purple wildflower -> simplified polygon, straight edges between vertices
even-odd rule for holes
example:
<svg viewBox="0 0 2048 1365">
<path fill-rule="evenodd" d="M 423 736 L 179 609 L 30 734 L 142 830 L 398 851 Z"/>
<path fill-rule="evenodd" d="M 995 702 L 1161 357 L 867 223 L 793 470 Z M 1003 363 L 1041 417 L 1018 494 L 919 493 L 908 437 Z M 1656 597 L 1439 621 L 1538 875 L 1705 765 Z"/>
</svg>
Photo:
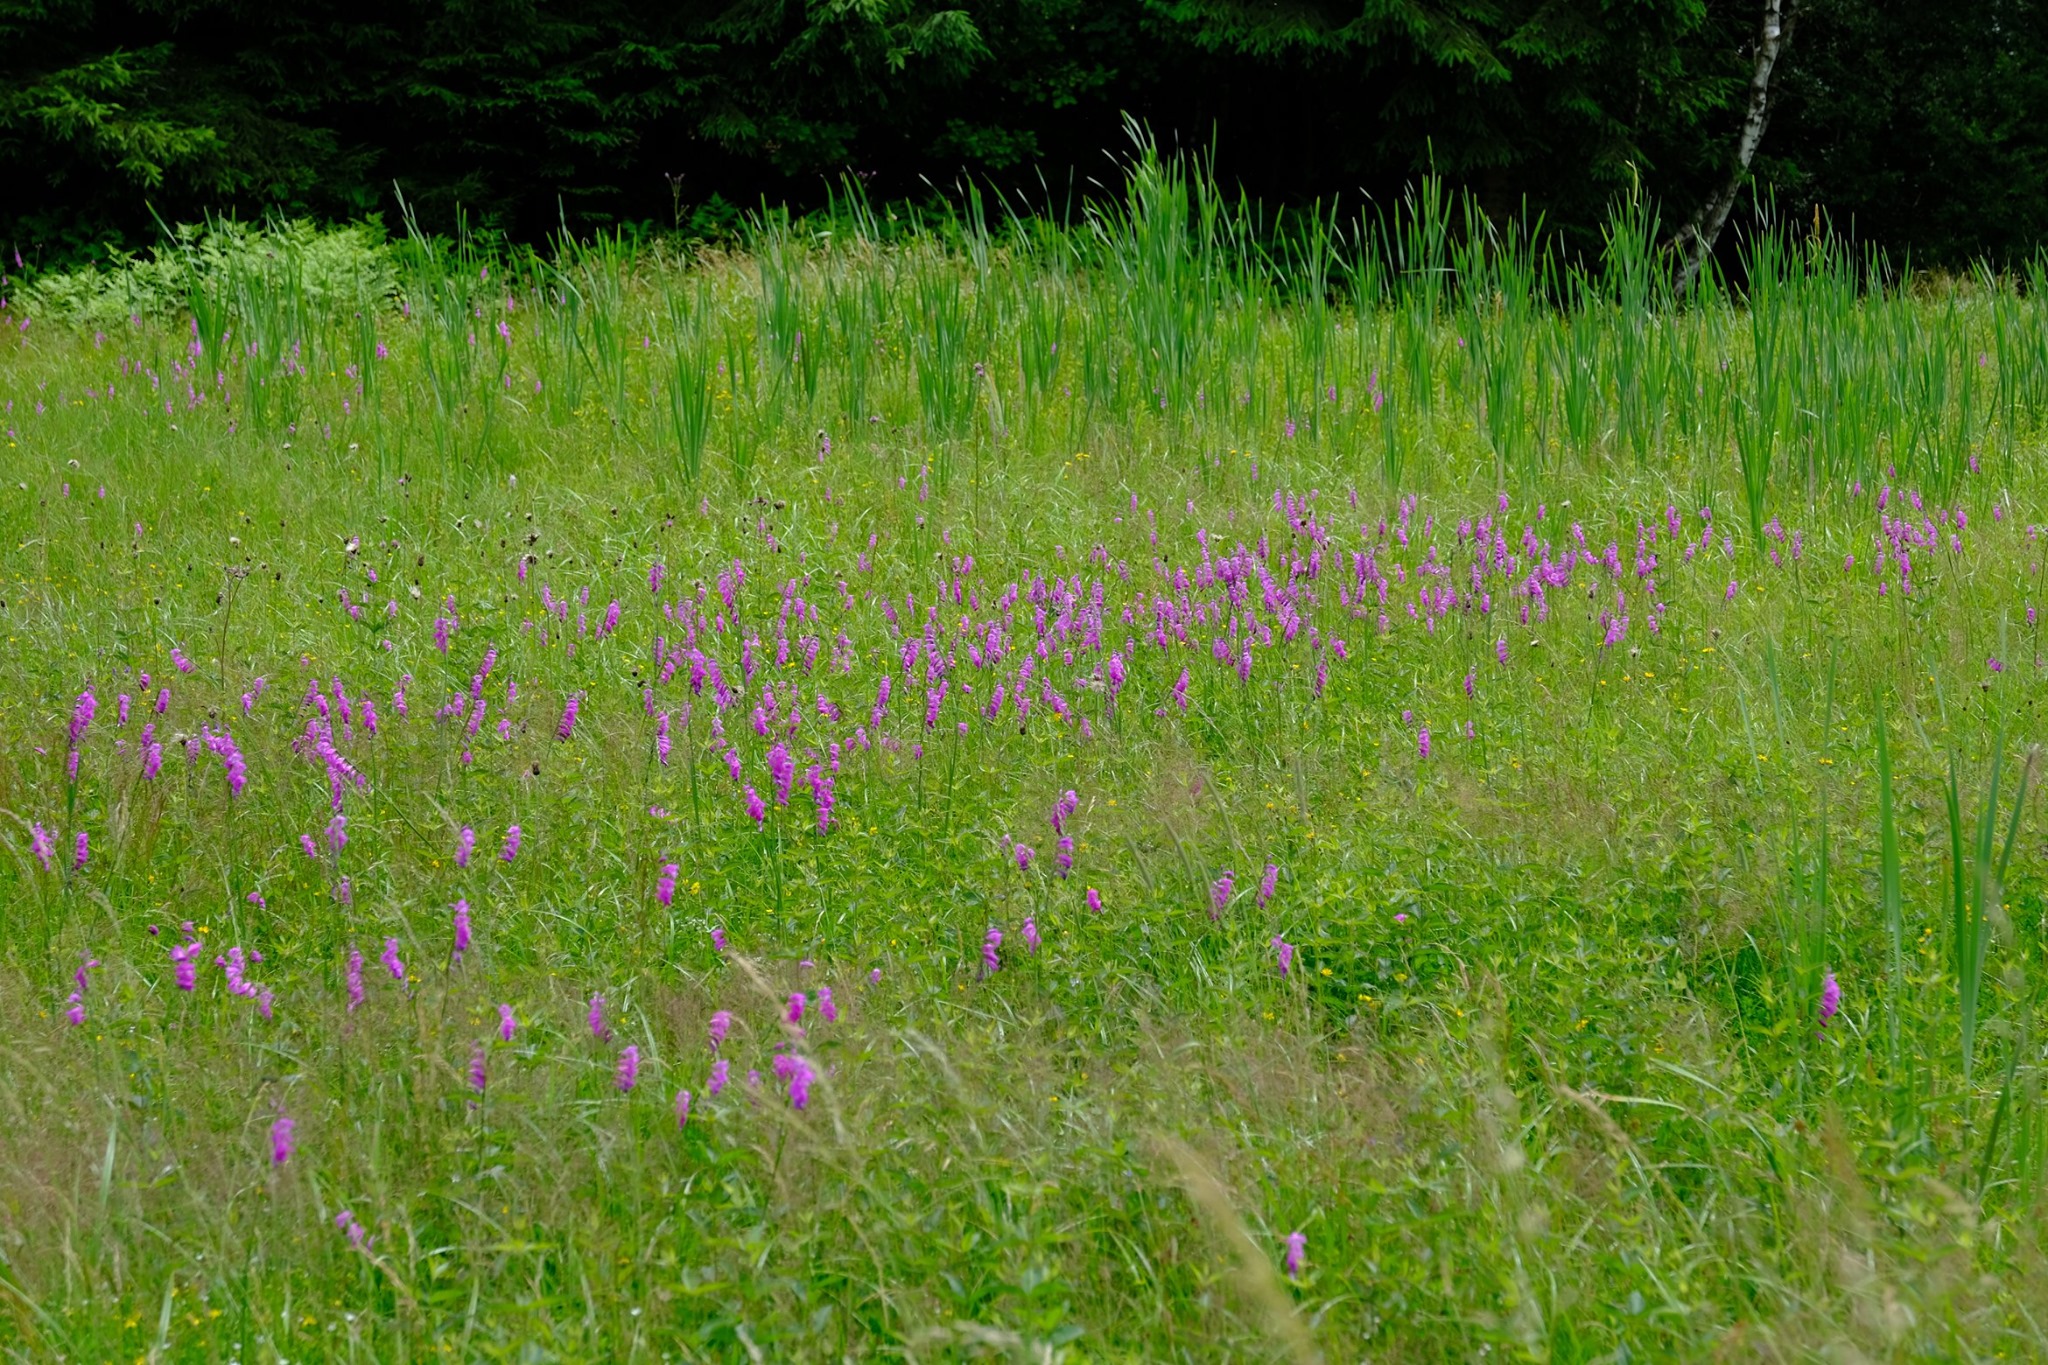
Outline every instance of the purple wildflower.
<svg viewBox="0 0 2048 1365">
<path fill-rule="evenodd" d="M 671 863 L 664 865 L 657 883 L 656 895 L 659 902 L 666 908 L 672 905 L 679 873 L 679 865 Z"/>
<path fill-rule="evenodd" d="M 1819 1005 L 1819 1020 L 1823 1029 L 1840 1008 L 1841 990 L 1834 974 L 1831 970 L 1825 973 Z"/>
<path fill-rule="evenodd" d="M 354 1216 L 350 1210 L 344 1209 L 337 1214 L 334 1220 L 335 1226 L 346 1234 L 352 1249 L 368 1255 L 368 1242 L 366 1229 Z"/>
<path fill-rule="evenodd" d="M 1029 952 L 1033 954 L 1037 952 L 1041 942 L 1041 938 L 1034 917 L 1027 915 L 1023 923 L 1021 934 Z"/>
<path fill-rule="evenodd" d="M 454 858 L 459 869 L 468 867 L 475 845 L 475 834 L 473 828 L 466 826 L 461 829 L 457 842 Z"/>
<path fill-rule="evenodd" d="M 714 1051 L 718 1050 L 727 1036 L 732 1022 L 732 1017 L 729 1011 L 721 1010 L 713 1014 L 709 1022 L 710 1047 Z"/>
<path fill-rule="evenodd" d="M 74 871 L 83 871 L 87 864 L 89 857 L 89 839 L 87 831 L 81 830 L 76 833 L 72 866 Z"/>
<path fill-rule="evenodd" d="M 399 940 L 393 936 L 385 940 L 384 948 L 379 960 L 396 982 L 402 982 L 405 978 L 405 965 L 398 954 Z"/>
<path fill-rule="evenodd" d="M 611 1034 L 604 1017 L 605 997 L 600 993 L 593 995 L 589 1003 L 587 1015 L 587 1022 L 593 1036 L 602 1041 L 609 1041 Z"/>
<path fill-rule="evenodd" d="M 509 825 L 501 853 L 501 859 L 508 864 L 514 861 L 519 852 L 521 843 L 521 832 L 519 824 Z"/>
<path fill-rule="evenodd" d="M 508 1004 L 500 1004 L 498 1033 L 502 1041 L 509 1043 L 513 1041 L 517 1027 L 517 1020 L 512 1006 Z"/>
<path fill-rule="evenodd" d="M 479 1041 L 473 1045 L 468 1074 L 470 1087 L 480 1096 L 486 1091 L 488 1077 L 486 1047 Z"/>
<path fill-rule="evenodd" d="M 677 1092 L 674 1103 L 674 1109 L 678 1129 L 685 1127 L 688 1121 L 691 1101 L 691 1092 L 686 1089 L 682 1089 Z"/>
<path fill-rule="evenodd" d="M 77 697 L 68 732 L 69 746 L 75 749 L 80 743 L 96 711 L 96 699 L 90 686 Z"/>
<path fill-rule="evenodd" d="M 817 1002 L 820 1015 L 827 1023 L 836 1023 L 838 1019 L 838 1011 L 829 986 L 820 986 L 817 993 Z"/>
<path fill-rule="evenodd" d="M 580 706 L 580 694 L 571 694 L 566 702 L 564 711 L 557 728 L 557 741 L 566 741 L 571 738 Z"/>
<path fill-rule="evenodd" d="M 282 1167 L 290 1158 L 296 1149 L 295 1132 L 295 1121 L 287 1115 L 279 1114 L 270 1129 L 271 1159 L 274 1166 Z"/>
<path fill-rule="evenodd" d="M 360 951 L 352 947 L 347 962 L 345 976 L 348 999 L 348 1011 L 352 1013 L 363 1003 L 365 996 L 363 981 L 364 959 Z"/>
<path fill-rule="evenodd" d="M 779 742 L 772 747 L 768 756 L 768 766 L 774 785 L 775 802 L 779 806 L 787 805 L 795 775 L 795 764 L 786 746 Z"/>
<path fill-rule="evenodd" d="M 452 958 L 453 962 L 459 963 L 472 942 L 471 920 L 469 908 L 465 899 L 458 899 L 453 908 L 453 943 Z"/>
<path fill-rule="evenodd" d="M 1234 891 L 1234 880 L 1232 871 L 1226 869 L 1212 886 L 1212 918 L 1219 918 L 1228 905 Z"/>
<path fill-rule="evenodd" d="M 188 941 L 171 948 L 169 955 L 174 967 L 178 989 L 188 992 L 195 990 L 198 959 L 202 947 L 188 920 L 182 927 Z"/>
<path fill-rule="evenodd" d="M 1103 908 L 1100 894 L 1098 890 L 1091 886 L 1086 889 L 1086 904 L 1091 913 L 1100 914 Z"/>
<path fill-rule="evenodd" d="M 1418 754 L 1421 759 L 1428 759 L 1431 749 L 1431 739 L 1429 730 L 1426 724 L 1418 730 Z"/>
<path fill-rule="evenodd" d="M 1296 946 L 1286 942 L 1282 936 L 1276 934 L 1270 941 L 1275 951 L 1280 974 L 1284 977 L 1290 976 L 1292 962 L 1296 951 Z"/>
<path fill-rule="evenodd" d="M 623 1049 L 618 1062 L 615 1083 L 618 1090 L 623 1093 L 630 1093 L 637 1085 L 640 1062 L 637 1046 L 629 1044 Z"/>
<path fill-rule="evenodd" d="M 1003 939 L 1002 930 L 992 925 L 988 930 L 982 946 L 982 975 L 990 976 L 1000 969 L 999 949 Z"/>
<path fill-rule="evenodd" d="M 815 1077 L 813 1069 L 804 1058 L 791 1054 L 778 1054 L 772 1065 L 776 1075 L 787 1082 L 793 1109 L 802 1110 L 808 1106 L 810 1086 Z"/>
<path fill-rule="evenodd" d="M 730 1070 L 730 1062 L 723 1058 L 716 1059 L 711 1067 L 706 1088 L 708 1096 L 716 1097 L 728 1083 Z"/>
<path fill-rule="evenodd" d="M 1287 1236 L 1284 1263 L 1285 1273 L 1291 1278 L 1298 1277 L 1305 1264 L 1306 1242 L 1305 1232 L 1295 1231 Z"/>
<path fill-rule="evenodd" d="M 1260 883 L 1257 900 L 1258 905 L 1262 909 L 1269 903 L 1276 893 L 1280 869 L 1277 864 L 1269 863 Z"/>
<path fill-rule="evenodd" d="M 1015 846 L 1015 857 L 1019 871 L 1028 871 L 1034 856 L 1034 851 L 1030 846 L 1020 843 Z"/>
<path fill-rule="evenodd" d="M 790 995 L 788 1000 L 787 1021 L 794 1026 L 801 1023 L 807 1004 L 807 996 L 802 992 L 797 992 Z"/>
</svg>

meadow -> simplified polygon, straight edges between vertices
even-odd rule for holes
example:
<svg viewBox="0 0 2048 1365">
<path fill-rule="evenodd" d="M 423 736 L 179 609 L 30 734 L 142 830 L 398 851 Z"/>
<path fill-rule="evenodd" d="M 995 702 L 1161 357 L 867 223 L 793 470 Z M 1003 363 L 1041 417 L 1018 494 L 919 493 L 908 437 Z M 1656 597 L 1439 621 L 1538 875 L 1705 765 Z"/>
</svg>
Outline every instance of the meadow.
<svg viewBox="0 0 2048 1365">
<path fill-rule="evenodd" d="M 1260 220 L 1188 166 L 1139 154 L 1121 196 L 1069 214 L 1013 214 L 969 191 L 945 214 L 759 215 L 743 250 L 690 249 L 597 236 L 524 253 L 467 240 L 215 225 L 115 272 L 9 286 L 0 353 L 0 1347 L 25 1360 L 1992 1360 L 2047 1356 L 2041 1002 L 2048 915 L 2036 794 L 2048 355 L 2041 272 L 1915 278 L 1803 225 L 1747 243 L 1740 280 L 1675 295 L 1648 211 L 1625 204 L 1593 257 L 1486 219 L 1429 184 L 1384 211 Z"/>
</svg>

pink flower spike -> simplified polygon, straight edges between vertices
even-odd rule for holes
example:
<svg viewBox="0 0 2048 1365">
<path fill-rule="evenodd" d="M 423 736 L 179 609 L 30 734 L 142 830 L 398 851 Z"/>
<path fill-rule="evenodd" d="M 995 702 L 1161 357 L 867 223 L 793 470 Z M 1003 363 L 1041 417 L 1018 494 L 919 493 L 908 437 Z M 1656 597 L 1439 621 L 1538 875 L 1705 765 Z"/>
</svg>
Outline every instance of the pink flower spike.
<svg viewBox="0 0 2048 1365">
<path fill-rule="evenodd" d="M 1282 936 L 1274 935 L 1270 941 L 1275 951 L 1280 974 L 1283 978 L 1290 975 L 1292 961 L 1296 951 L 1295 946 L 1286 942 Z"/>
<path fill-rule="evenodd" d="M 296 1150 L 295 1131 L 295 1121 L 281 1113 L 270 1128 L 271 1152 L 273 1166 L 282 1167 L 290 1158 Z"/>
</svg>

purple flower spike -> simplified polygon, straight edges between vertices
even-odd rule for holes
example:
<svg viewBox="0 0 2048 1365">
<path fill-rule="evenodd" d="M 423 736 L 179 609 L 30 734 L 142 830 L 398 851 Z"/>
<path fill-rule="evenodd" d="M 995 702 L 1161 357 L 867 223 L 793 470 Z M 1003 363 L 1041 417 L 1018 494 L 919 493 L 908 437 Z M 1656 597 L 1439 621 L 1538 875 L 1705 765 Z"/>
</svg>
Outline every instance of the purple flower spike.
<svg viewBox="0 0 2048 1365">
<path fill-rule="evenodd" d="M 677 1092 L 674 1103 L 674 1109 L 678 1129 L 685 1127 L 688 1121 L 691 1101 L 691 1092 L 685 1088 Z"/>
<path fill-rule="evenodd" d="M 807 1004 L 807 998 L 804 992 L 795 992 L 788 998 L 787 1021 L 793 1025 L 801 1024 Z"/>
<path fill-rule="evenodd" d="M 712 1014 L 709 1025 L 709 1035 L 711 1050 L 717 1051 L 729 1033 L 732 1017 L 729 1011 L 721 1010 Z"/>
<path fill-rule="evenodd" d="M 500 1004 L 498 1033 L 502 1041 L 508 1043 L 513 1041 L 517 1027 L 517 1020 L 512 1006 L 508 1004 Z"/>
<path fill-rule="evenodd" d="M 470 1063 L 468 1077 L 471 1088 L 480 1096 L 485 1093 L 488 1081 L 486 1048 L 482 1042 L 477 1042 L 473 1047 Z"/>
<path fill-rule="evenodd" d="M 466 900 L 459 899 L 455 904 L 453 910 L 453 938 L 452 961 L 459 964 L 472 942 L 472 935 L 470 913 Z"/>
<path fill-rule="evenodd" d="M 1033 917 L 1027 915 L 1021 930 L 1021 935 L 1030 953 L 1035 954 L 1038 950 L 1041 942 L 1041 938 Z"/>
<path fill-rule="evenodd" d="M 1103 909 L 1102 899 L 1098 890 L 1092 886 L 1087 888 L 1086 895 L 1086 904 L 1091 913 L 1100 914 Z"/>
<path fill-rule="evenodd" d="M 1212 919 L 1219 918 L 1227 907 L 1234 891 L 1234 882 L 1233 873 L 1226 869 L 1212 886 Z"/>
<path fill-rule="evenodd" d="M 399 940 L 394 937 L 386 939 L 383 952 L 380 956 L 380 960 L 395 981 L 402 982 L 405 978 L 405 965 L 398 954 Z"/>
<path fill-rule="evenodd" d="M 817 1003 L 820 1016 L 828 1023 L 836 1023 L 839 1017 L 830 986 L 821 986 L 817 993 Z"/>
<path fill-rule="evenodd" d="M 672 863 L 664 865 L 657 883 L 656 896 L 661 905 L 668 907 L 672 905 L 679 873 L 678 865 Z"/>
<path fill-rule="evenodd" d="M 1000 969 L 999 950 L 1004 936 L 999 928 L 991 926 L 987 932 L 982 948 L 982 973 L 985 977 L 993 974 Z"/>
<path fill-rule="evenodd" d="M 290 1159 L 296 1150 L 295 1131 L 295 1120 L 280 1113 L 270 1130 L 272 1164 L 280 1168 Z"/>
<path fill-rule="evenodd" d="M 1823 1029 L 1840 1008 L 1841 990 L 1833 971 L 1825 972 L 1819 1007 L 1819 1020 Z"/>
<path fill-rule="evenodd" d="M 1288 942 L 1281 936 L 1275 934 L 1270 941 L 1275 951 L 1280 974 L 1283 978 L 1290 975 L 1292 962 L 1297 948 Z"/>
<path fill-rule="evenodd" d="M 637 1085 L 640 1062 L 637 1046 L 629 1044 L 623 1049 L 618 1062 L 615 1081 L 616 1087 L 621 1093 L 630 1093 Z"/>
<path fill-rule="evenodd" d="M 1268 863 L 1261 881 L 1257 899 L 1259 907 L 1263 909 L 1272 899 L 1276 893 L 1280 870 L 1279 865 Z"/>
<path fill-rule="evenodd" d="M 601 1041 L 610 1041 L 611 1031 L 605 1022 L 605 997 L 600 993 L 592 996 L 588 1006 L 587 1021 L 590 1030 L 594 1037 Z"/>
<path fill-rule="evenodd" d="M 1305 1265 L 1306 1255 L 1306 1238 L 1304 1232 L 1296 1231 L 1287 1236 L 1284 1263 L 1285 1273 L 1291 1278 L 1298 1277 Z"/>
<path fill-rule="evenodd" d="M 518 854 L 520 849 L 522 838 L 520 826 L 514 824 L 508 827 L 501 855 L 501 859 L 508 864 L 514 861 Z"/>
</svg>

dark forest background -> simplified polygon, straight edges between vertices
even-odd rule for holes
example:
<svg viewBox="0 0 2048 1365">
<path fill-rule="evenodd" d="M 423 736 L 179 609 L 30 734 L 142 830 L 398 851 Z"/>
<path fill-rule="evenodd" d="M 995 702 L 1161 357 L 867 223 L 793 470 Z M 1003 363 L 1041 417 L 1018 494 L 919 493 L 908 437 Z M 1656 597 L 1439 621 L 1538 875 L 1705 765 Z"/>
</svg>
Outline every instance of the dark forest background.
<svg viewBox="0 0 2048 1365">
<path fill-rule="evenodd" d="M 397 184 L 429 229 L 451 230 L 459 209 L 472 227 L 532 241 L 556 229 L 635 225 L 715 235 L 761 199 L 813 207 L 849 172 L 878 200 L 922 199 L 968 175 L 1054 211 L 1118 178 L 1107 156 L 1127 148 L 1122 119 L 1137 117 L 1164 143 L 1213 153 L 1217 178 L 1271 205 L 1392 196 L 1430 167 L 1496 212 L 1526 211 L 1590 243 L 1614 199 L 1638 184 L 1674 225 L 1728 172 L 1759 19 L 1755 0 L 1281 0 L 346 0 L 0 0 L 0 239 L 45 269 L 154 240 L 157 225 L 215 214 L 393 218 Z M 2031 255 L 2048 224 L 2048 0 L 1804 0 L 1778 77 L 1776 104 L 1743 209 L 1804 223 L 1818 206 L 1838 229 L 1921 266 Z"/>
</svg>

